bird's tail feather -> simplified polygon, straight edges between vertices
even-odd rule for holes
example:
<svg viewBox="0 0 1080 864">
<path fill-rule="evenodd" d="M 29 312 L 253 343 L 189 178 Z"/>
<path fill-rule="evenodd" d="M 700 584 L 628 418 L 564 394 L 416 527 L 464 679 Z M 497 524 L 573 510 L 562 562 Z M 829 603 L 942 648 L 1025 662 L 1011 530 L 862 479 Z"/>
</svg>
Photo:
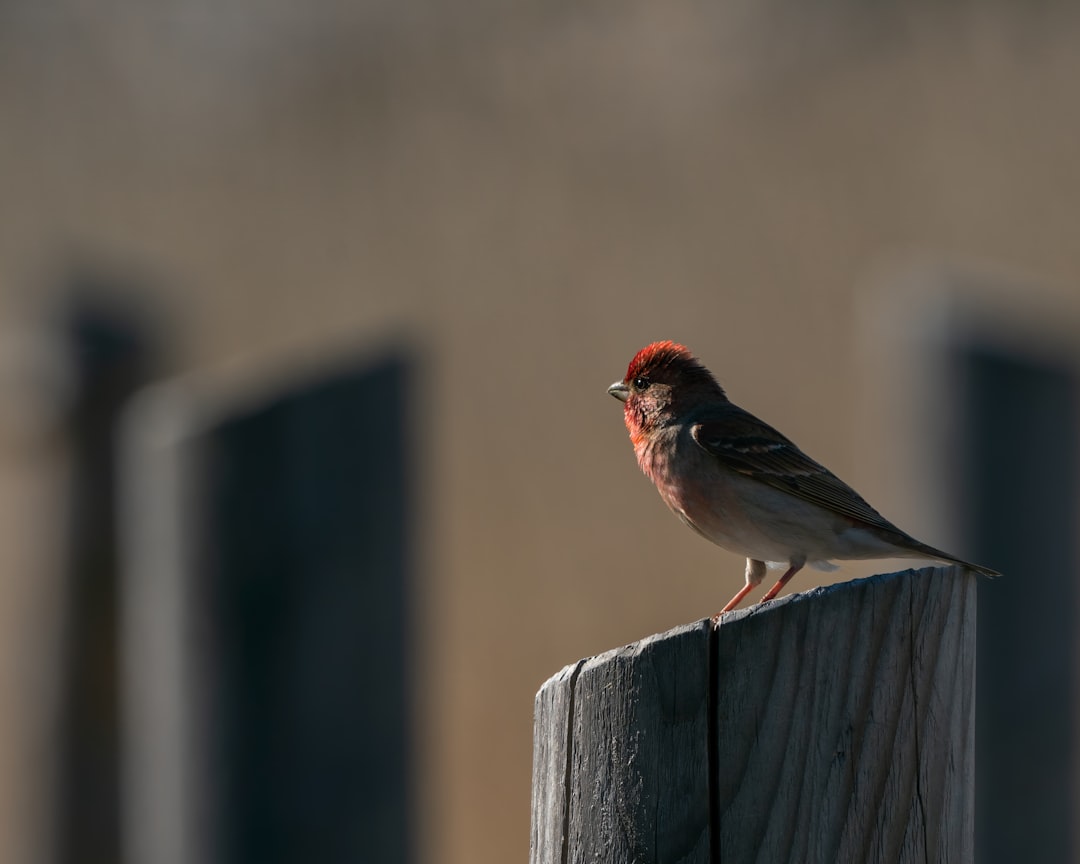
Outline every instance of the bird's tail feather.
<svg viewBox="0 0 1080 864">
<path fill-rule="evenodd" d="M 969 562 L 922 543 L 916 541 L 910 548 L 913 554 L 925 555 L 926 557 L 957 565 L 974 572 L 990 578 L 1001 576 L 999 571 Z"/>
</svg>

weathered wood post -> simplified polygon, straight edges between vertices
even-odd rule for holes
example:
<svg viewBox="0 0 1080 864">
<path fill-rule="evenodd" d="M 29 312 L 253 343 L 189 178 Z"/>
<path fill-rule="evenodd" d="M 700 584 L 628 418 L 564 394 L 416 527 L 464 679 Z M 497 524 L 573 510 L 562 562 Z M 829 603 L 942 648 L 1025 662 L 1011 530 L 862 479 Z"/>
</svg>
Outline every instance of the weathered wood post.
<svg viewBox="0 0 1080 864">
<path fill-rule="evenodd" d="M 938 567 L 869 578 L 813 591 L 726 616 L 715 630 L 707 619 L 568 666 L 541 687 L 535 705 L 531 863 L 537 864 L 580 862 L 706 862 L 727 864 L 792 862 L 969 862 L 973 860 L 975 577 L 957 568 Z"/>
</svg>

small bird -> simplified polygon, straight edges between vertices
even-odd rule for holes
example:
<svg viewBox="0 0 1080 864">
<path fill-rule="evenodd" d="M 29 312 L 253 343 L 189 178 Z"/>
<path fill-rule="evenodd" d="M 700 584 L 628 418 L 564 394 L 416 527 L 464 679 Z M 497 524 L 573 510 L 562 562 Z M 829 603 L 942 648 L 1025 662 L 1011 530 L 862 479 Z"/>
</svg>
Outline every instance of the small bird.
<svg viewBox="0 0 1080 864">
<path fill-rule="evenodd" d="M 640 468 L 652 480 L 666 504 L 683 522 L 710 541 L 747 559 L 744 585 L 716 617 L 735 608 L 764 577 L 768 566 L 787 569 L 763 597 L 761 603 L 774 598 L 791 578 L 806 565 L 825 571 L 837 569 L 830 559 L 864 559 L 902 557 L 928 558 L 954 564 L 991 577 L 1000 573 L 965 561 L 914 539 L 880 515 L 860 495 L 771 426 L 731 402 L 710 372 L 683 345 L 667 341 L 649 344 L 634 356 L 623 379 L 610 386 L 607 392 L 624 403 L 624 418 Z"/>
</svg>

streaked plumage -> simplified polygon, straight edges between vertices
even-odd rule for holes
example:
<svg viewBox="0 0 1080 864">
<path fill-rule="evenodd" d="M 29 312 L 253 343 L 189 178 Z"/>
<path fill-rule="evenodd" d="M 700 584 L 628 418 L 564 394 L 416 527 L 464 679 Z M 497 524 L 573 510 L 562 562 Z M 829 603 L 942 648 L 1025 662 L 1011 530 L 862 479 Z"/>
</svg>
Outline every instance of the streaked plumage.
<svg viewBox="0 0 1080 864">
<path fill-rule="evenodd" d="M 731 402 L 713 377 L 685 347 L 672 342 L 656 342 L 637 352 L 623 379 L 609 387 L 609 392 L 624 403 L 624 417 L 640 467 L 656 486 L 664 501 L 680 519 L 711 542 L 747 558 L 746 583 L 722 611 L 733 609 L 764 576 L 767 564 L 786 567 L 785 573 L 761 600 L 773 599 L 791 577 L 805 565 L 832 570 L 831 560 L 900 557 L 930 558 L 956 564 L 989 576 L 997 572 L 962 560 L 914 539 L 883 517 L 855 491 L 775 429 Z"/>
</svg>

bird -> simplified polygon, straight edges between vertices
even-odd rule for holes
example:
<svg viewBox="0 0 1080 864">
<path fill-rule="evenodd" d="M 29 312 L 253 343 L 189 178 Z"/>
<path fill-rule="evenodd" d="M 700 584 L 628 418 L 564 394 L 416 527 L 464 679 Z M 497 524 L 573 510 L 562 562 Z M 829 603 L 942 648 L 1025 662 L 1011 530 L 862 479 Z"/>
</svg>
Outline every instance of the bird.
<svg viewBox="0 0 1080 864">
<path fill-rule="evenodd" d="M 915 539 L 879 514 L 856 491 L 771 426 L 732 402 L 714 376 L 686 347 L 670 340 L 651 343 L 635 354 L 624 377 L 607 388 L 609 393 L 624 404 L 624 419 L 639 466 L 656 487 L 664 502 L 681 521 L 710 542 L 746 558 L 745 584 L 713 619 L 736 608 L 761 581 L 770 567 L 785 571 L 759 602 L 771 601 L 805 565 L 827 571 L 837 569 L 831 561 L 901 557 L 931 559 L 957 565 L 984 576 L 1000 576 L 997 571 L 971 563 Z"/>
</svg>

